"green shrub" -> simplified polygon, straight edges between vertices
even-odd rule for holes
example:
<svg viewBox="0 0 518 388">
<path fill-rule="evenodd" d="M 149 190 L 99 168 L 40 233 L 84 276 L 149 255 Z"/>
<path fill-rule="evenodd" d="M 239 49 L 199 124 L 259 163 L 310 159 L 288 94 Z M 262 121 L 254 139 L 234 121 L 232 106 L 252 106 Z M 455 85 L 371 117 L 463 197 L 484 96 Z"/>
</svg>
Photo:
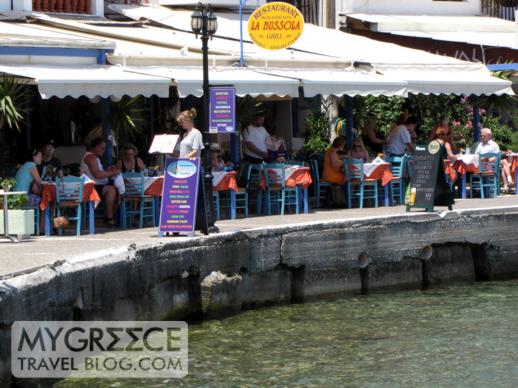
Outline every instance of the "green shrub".
<svg viewBox="0 0 518 388">
<path fill-rule="evenodd" d="M 311 152 L 320 152 L 326 150 L 329 146 L 329 130 L 328 121 L 326 116 L 324 112 L 313 112 L 308 115 L 306 122 L 306 135 L 304 145 L 304 149 Z"/>
<path fill-rule="evenodd" d="M 8 196 L 8 205 L 9 209 L 19 209 L 27 203 L 27 195 L 17 195 L 15 196 Z M 7 191 L 9 191 L 13 189 L 16 183 L 15 178 L 0 178 L 0 189 Z M 0 209 L 3 209 L 3 197 L 0 197 Z"/>
</svg>

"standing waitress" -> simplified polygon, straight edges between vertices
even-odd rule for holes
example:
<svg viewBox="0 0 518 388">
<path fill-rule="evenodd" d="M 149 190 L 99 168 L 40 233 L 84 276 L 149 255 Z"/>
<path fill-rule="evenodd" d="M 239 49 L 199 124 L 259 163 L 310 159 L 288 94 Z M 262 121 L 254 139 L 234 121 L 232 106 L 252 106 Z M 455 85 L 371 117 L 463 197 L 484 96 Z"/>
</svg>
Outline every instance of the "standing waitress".
<svg viewBox="0 0 518 388">
<path fill-rule="evenodd" d="M 179 158 L 199 158 L 201 154 L 201 150 L 204 149 L 202 133 L 198 129 L 194 128 L 194 120 L 196 116 L 196 111 L 194 108 L 181 112 L 177 119 L 177 121 L 186 132 L 183 135 L 180 144 L 180 149 Z"/>
</svg>

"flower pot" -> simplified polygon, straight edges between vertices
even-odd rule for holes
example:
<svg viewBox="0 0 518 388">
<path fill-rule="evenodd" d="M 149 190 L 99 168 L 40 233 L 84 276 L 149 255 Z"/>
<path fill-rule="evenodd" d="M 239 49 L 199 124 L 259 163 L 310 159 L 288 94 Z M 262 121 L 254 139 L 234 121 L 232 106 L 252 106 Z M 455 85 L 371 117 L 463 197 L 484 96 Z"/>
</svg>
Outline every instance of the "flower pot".
<svg viewBox="0 0 518 388">
<path fill-rule="evenodd" d="M 21 210 L 18 209 L 8 210 L 9 233 L 12 235 L 30 235 L 34 234 L 34 223 L 35 217 L 33 209 Z M 3 210 L 0 210 L 0 234 L 4 234 Z"/>
</svg>

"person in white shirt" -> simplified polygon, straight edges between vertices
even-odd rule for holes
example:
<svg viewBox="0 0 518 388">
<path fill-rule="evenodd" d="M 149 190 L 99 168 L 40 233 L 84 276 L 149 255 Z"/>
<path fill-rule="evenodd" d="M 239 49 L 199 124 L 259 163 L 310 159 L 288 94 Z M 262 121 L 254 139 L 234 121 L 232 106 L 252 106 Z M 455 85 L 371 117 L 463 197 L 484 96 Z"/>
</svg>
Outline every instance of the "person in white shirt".
<svg viewBox="0 0 518 388">
<path fill-rule="evenodd" d="M 177 121 L 182 127 L 186 131 L 180 143 L 179 158 L 199 158 L 201 154 L 201 150 L 204 149 L 203 141 L 203 137 L 200 131 L 194 127 L 194 120 L 196 116 L 196 111 L 193 107 L 191 110 L 185 110 L 177 117 Z"/>
<path fill-rule="evenodd" d="M 413 147 L 411 137 L 409 131 L 414 131 L 417 124 L 417 120 L 415 116 L 409 116 L 405 121 L 404 125 L 399 125 L 392 130 L 388 136 L 387 141 L 387 145 L 385 150 L 388 156 L 403 156 L 406 151 L 411 152 L 413 151 Z"/>
<path fill-rule="evenodd" d="M 268 156 L 267 140 L 269 135 L 264 126 L 264 116 L 257 116 L 254 120 L 253 124 L 249 125 L 243 134 L 245 146 L 244 153 L 249 162 L 257 164 L 263 162 Z"/>
<path fill-rule="evenodd" d="M 500 154 L 500 148 L 496 142 L 492 138 L 492 131 L 488 128 L 483 128 L 480 133 L 481 141 L 478 145 L 475 150 L 475 154 L 486 154 L 491 153 Z M 508 193 L 509 189 L 509 185 L 512 185 L 512 177 L 510 169 L 510 162 L 505 158 L 500 161 L 502 178 L 504 187 L 504 193 Z M 490 161 L 494 161 L 493 157 Z"/>
</svg>

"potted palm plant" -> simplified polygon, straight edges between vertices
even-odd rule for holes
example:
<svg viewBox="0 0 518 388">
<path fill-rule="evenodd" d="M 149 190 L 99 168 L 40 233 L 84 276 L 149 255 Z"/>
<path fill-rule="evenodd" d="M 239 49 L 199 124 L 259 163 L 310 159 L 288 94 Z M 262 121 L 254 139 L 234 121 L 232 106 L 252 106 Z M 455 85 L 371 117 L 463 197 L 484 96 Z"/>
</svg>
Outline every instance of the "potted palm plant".
<svg viewBox="0 0 518 388">
<path fill-rule="evenodd" d="M 15 130 L 19 131 L 22 124 L 25 120 L 26 116 L 30 109 L 29 104 L 32 95 L 26 84 L 10 77 L 0 77 L 0 138 L 9 137 L 8 130 Z M 24 235 L 29 235 L 34 233 L 34 219 L 37 209 L 27 207 L 27 195 L 8 196 L 9 220 L 9 231 L 11 234 Z M 0 178 L 0 190 L 9 191 L 15 186 L 15 181 L 13 177 Z M 4 233 L 3 214 L 3 200 L 0 198 L 0 233 Z"/>
</svg>

